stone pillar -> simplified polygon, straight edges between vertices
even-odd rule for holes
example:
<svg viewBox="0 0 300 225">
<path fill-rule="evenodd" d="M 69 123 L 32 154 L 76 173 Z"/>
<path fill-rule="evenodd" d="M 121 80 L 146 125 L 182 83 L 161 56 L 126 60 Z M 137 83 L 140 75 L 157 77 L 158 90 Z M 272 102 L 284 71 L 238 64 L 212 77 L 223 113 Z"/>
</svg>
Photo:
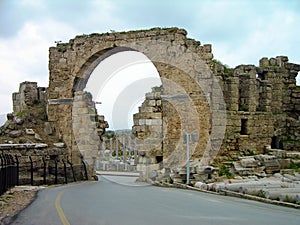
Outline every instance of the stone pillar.
<svg viewBox="0 0 300 225">
<path fill-rule="evenodd" d="M 232 111 L 238 111 L 239 101 L 239 81 L 238 76 L 232 76 L 234 77 L 230 77 L 227 81 L 226 79 L 226 89 L 224 92 L 225 99 L 226 103 L 227 110 Z"/>
<path fill-rule="evenodd" d="M 146 94 L 146 98 L 142 105 L 139 109 L 139 113 L 134 114 L 134 125 L 132 130 L 136 137 L 136 148 L 139 154 L 138 161 L 137 170 L 141 172 L 141 179 L 147 179 L 151 173 L 151 171 L 159 169 L 159 165 L 157 163 L 156 156 L 163 156 L 162 147 L 162 123 L 161 100 L 161 88 L 153 88 L 151 92 Z"/>
<path fill-rule="evenodd" d="M 119 150 L 118 152 L 119 148 L 118 150 L 119 146 L 119 142 L 117 137 L 115 140 L 116 144 L 116 159 L 120 158 L 119 157 Z"/>
<path fill-rule="evenodd" d="M 95 159 L 100 149 L 100 139 L 97 130 L 96 112 L 94 107 L 90 108 L 85 95 L 81 90 L 75 93 L 73 105 L 72 118 L 72 128 L 71 128 L 74 146 L 73 144 L 72 149 L 72 162 L 76 164 L 80 164 L 81 160 L 80 155 L 88 164 L 90 169 L 90 173 L 94 173 L 94 167 Z"/>
<path fill-rule="evenodd" d="M 260 61 L 260 69 L 259 67 L 261 79 L 269 82 L 269 83 L 272 87 L 272 98 L 271 111 L 274 113 L 281 113 L 283 108 L 283 96 L 287 96 L 285 92 L 286 90 L 284 86 L 283 79 L 284 74 L 283 67 L 280 65 L 284 65 L 284 59 L 280 58 L 277 59 L 273 58 L 267 59 L 269 58 L 262 58 Z"/>
<path fill-rule="evenodd" d="M 126 163 L 127 155 L 126 144 L 125 140 L 125 136 L 123 136 L 122 139 L 122 144 L 123 158 L 123 163 L 125 164 Z"/>
<path fill-rule="evenodd" d="M 242 65 L 242 66 L 237 67 L 235 72 L 238 74 L 239 78 L 239 111 L 247 111 L 252 112 L 256 111 L 256 104 L 257 106 L 256 99 L 256 94 L 255 96 L 256 90 L 256 67 L 251 65 L 247 66 Z"/>
<path fill-rule="evenodd" d="M 258 94 L 258 100 L 257 111 L 263 111 L 270 112 L 271 110 L 272 92 L 272 87 L 270 83 L 268 81 L 262 80 L 263 81 L 259 81 Z"/>
<path fill-rule="evenodd" d="M 27 82 L 22 82 L 19 87 L 19 92 L 17 93 L 13 93 L 13 111 L 15 112 L 19 112 L 28 109 L 28 107 L 30 107 L 39 102 L 38 91 L 37 83 L 35 82 L 31 82 L 25 81 Z"/>
</svg>

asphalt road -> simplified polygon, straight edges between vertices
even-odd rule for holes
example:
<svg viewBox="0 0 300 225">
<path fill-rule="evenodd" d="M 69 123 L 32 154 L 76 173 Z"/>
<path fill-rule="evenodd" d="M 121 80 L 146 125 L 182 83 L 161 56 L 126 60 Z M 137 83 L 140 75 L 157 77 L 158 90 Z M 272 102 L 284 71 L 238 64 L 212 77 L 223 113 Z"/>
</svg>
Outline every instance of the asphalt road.
<svg viewBox="0 0 300 225">
<path fill-rule="evenodd" d="M 106 176 L 100 178 L 100 182 L 86 182 L 45 189 L 40 191 L 36 200 L 17 217 L 16 221 L 11 224 L 34 225 L 119 225 L 213 225 L 227 225 L 231 224 L 238 225 L 263 225 L 267 224 L 278 225 L 300 225 L 300 210 L 265 204 L 258 202 L 224 196 L 220 196 L 198 192 L 176 189 L 155 187 L 142 184 L 135 184 L 132 177 L 112 177 Z"/>
</svg>

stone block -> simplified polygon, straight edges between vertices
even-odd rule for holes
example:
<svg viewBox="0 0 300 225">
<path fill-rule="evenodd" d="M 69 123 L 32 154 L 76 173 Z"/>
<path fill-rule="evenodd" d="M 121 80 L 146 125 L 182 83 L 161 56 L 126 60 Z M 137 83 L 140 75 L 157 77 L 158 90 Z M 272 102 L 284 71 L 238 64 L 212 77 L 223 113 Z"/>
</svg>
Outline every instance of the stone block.
<svg viewBox="0 0 300 225">
<path fill-rule="evenodd" d="M 212 47 L 211 44 L 204 44 L 203 47 L 204 52 L 209 53 L 213 52 L 212 51 Z"/>
<path fill-rule="evenodd" d="M 12 131 L 8 133 L 9 137 L 14 138 L 16 138 L 22 136 L 22 131 L 20 130 L 14 130 L 16 131 Z"/>
<path fill-rule="evenodd" d="M 59 148 L 64 148 L 65 147 L 65 143 L 61 142 L 57 143 L 53 143 L 53 146 Z"/>
<path fill-rule="evenodd" d="M 241 158 L 240 162 L 242 166 L 246 168 L 250 168 L 257 167 L 259 165 L 259 161 L 258 161 L 253 157 L 249 156 L 251 157 L 245 157 Z"/>
<path fill-rule="evenodd" d="M 155 94 L 151 92 L 150 93 L 146 93 L 146 99 L 149 100 L 155 99 Z"/>
<path fill-rule="evenodd" d="M 150 106 L 148 107 L 141 107 L 140 112 L 144 113 L 148 113 L 155 112 L 155 108 Z"/>
<path fill-rule="evenodd" d="M 278 65 L 277 62 L 278 61 L 274 58 L 270 58 L 269 63 L 271 66 L 275 66 Z"/>
<path fill-rule="evenodd" d="M 35 140 L 40 141 L 42 141 L 42 139 L 40 135 L 36 133 L 35 134 L 34 136 Z"/>
<path fill-rule="evenodd" d="M 146 124 L 146 120 L 144 119 L 139 119 L 138 121 L 138 125 L 142 125 Z"/>
<path fill-rule="evenodd" d="M 16 116 L 16 117 L 13 118 L 14 122 L 19 125 L 22 125 L 24 122 L 25 121 L 21 118 Z"/>
<path fill-rule="evenodd" d="M 286 151 L 285 150 L 277 149 L 270 149 L 270 153 L 275 156 L 279 158 L 285 158 L 286 156 Z"/>
<path fill-rule="evenodd" d="M 154 100 L 148 100 L 147 102 L 148 104 L 147 105 L 154 107 L 156 106 L 156 100 L 152 99 Z"/>
<path fill-rule="evenodd" d="M 35 135 L 35 131 L 34 133 L 33 129 L 29 129 L 25 128 L 25 131 L 26 135 Z"/>
<path fill-rule="evenodd" d="M 162 124 L 162 120 L 160 119 L 146 119 L 145 121 L 146 125 L 153 126 L 157 125 L 161 125 Z"/>
<path fill-rule="evenodd" d="M 291 151 L 287 151 L 286 153 L 286 157 L 294 159 L 296 159 L 300 158 L 300 152 Z"/>
<path fill-rule="evenodd" d="M 50 135 L 54 134 L 53 133 L 53 130 L 49 122 L 45 122 L 44 125 L 44 130 L 45 134 Z"/>
<path fill-rule="evenodd" d="M 278 161 L 280 165 L 280 169 L 289 169 L 291 164 L 291 160 L 289 159 L 279 159 Z"/>
<path fill-rule="evenodd" d="M 79 114 L 77 115 L 88 114 L 88 108 L 78 108 L 76 112 L 73 112 Z"/>
</svg>

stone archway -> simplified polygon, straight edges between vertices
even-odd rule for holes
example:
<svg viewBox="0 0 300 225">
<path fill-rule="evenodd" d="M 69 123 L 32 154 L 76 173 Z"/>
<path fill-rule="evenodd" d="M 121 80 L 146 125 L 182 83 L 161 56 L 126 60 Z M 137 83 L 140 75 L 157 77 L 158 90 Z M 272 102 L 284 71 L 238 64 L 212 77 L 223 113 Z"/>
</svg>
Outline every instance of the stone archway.
<svg viewBox="0 0 300 225">
<path fill-rule="evenodd" d="M 197 117 L 200 121 L 205 123 L 206 133 L 211 135 L 206 140 L 205 148 L 200 151 L 210 150 L 211 151 L 203 154 L 208 156 L 207 161 L 211 160 L 212 151 L 214 148 L 218 149 L 222 142 L 222 132 L 225 130 L 224 123 L 220 122 L 221 116 L 218 115 L 223 104 L 222 91 L 218 86 L 218 82 L 213 76 L 210 70 L 209 63 L 212 58 L 211 48 L 210 45 L 201 46 L 199 42 L 186 37 L 187 33 L 184 29 L 170 28 L 164 29 L 154 28 L 149 30 L 123 32 L 117 33 L 95 34 L 78 36 L 64 44 L 59 44 L 55 47 L 50 48 L 50 57 L 49 66 L 50 74 L 48 94 L 49 103 L 48 106 L 48 118 L 54 128 L 63 135 L 63 138 L 69 150 L 69 154 L 73 163 L 78 163 L 79 157 L 77 144 L 73 129 L 74 104 L 76 101 L 76 93 L 83 90 L 90 75 L 95 68 L 102 60 L 111 55 L 121 51 L 133 50 L 138 51 L 146 55 L 156 66 L 160 76 L 183 88 L 187 97 L 193 96 L 194 90 L 190 84 L 194 82 L 205 99 L 210 108 L 206 110 L 206 114 Z M 213 124 L 211 117 L 219 117 L 219 124 Z M 195 99 L 191 101 L 196 105 L 200 105 L 204 103 Z M 191 132 L 187 123 L 185 132 Z M 195 110 L 200 114 L 201 110 Z M 224 112 L 222 117 L 226 117 Z"/>
</svg>

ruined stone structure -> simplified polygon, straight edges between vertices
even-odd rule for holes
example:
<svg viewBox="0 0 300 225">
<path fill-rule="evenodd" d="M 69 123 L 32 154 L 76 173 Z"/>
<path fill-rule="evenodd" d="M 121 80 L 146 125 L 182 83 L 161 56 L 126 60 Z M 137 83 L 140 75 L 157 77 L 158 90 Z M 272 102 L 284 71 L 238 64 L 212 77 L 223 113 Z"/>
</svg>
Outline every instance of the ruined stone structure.
<svg viewBox="0 0 300 225">
<path fill-rule="evenodd" d="M 219 101 L 218 96 L 214 97 L 212 75 L 209 70 L 208 63 L 212 58 L 211 49 L 210 45 L 201 46 L 199 42 L 186 38 L 186 31 L 181 29 L 173 28 L 166 29 L 154 28 L 154 29 L 143 31 L 133 31 L 125 33 L 118 33 L 96 34 L 79 36 L 65 44 L 58 44 L 57 47 L 50 48 L 50 59 L 49 63 L 50 75 L 48 96 L 49 100 L 48 111 L 48 119 L 52 126 L 61 131 L 64 135 L 64 140 L 69 148 L 69 153 L 72 157 L 72 162 L 78 160 L 78 141 L 74 135 L 74 117 L 79 113 L 86 113 L 87 110 L 83 109 L 79 112 L 76 106 L 77 93 L 83 91 L 91 73 L 100 62 L 107 57 L 118 52 L 125 51 L 138 51 L 144 53 L 155 65 L 162 79 L 164 90 L 164 94 L 172 96 L 188 93 L 187 98 L 192 99 L 193 108 L 196 113 L 194 121 L 189 121 L 186 117 L 190 111 L 188 105 L 180 106 L 185 103 L 176 103 L 181 107 L 179 115 L 185 121 L 178 122 L 173 119 L 174 114 L 169 114 L 167 109 L 164 116 L 164 120 L 167 128 L 165 133 L 167 137 L 160 141 L 160 145 L 165 147 L 159 151 L 160 157 L 165 152 L 173 152 L 174 143 L 173 140 L 179 143 L 174 150 L 181 151 L 183 140 L 182 136 L 183 132 L 191 132 L 198 129 L 197 123 L 201 123 L 202 128 L 198 134 L 201 140 L 196 148 L 195 154 L 202 155 L 207 146 L 209 141 L 210 125 L 210 110 L 208 107 L 208 101 Z M 81 135 L 86 137 L 80 150 L 92 152 L 97 152 L 98 147 L 95 141 L 94 135 L 90 135 L 90 131 L 83 129 Z M 153 164 L 157 163 L 157 159 L 152 160 L 151 155 L 156 155 L 150 151 L 157 151 L 157 149 L 150 149 L 147 154 Z M 170 104 L 166 103 L 165 107 L 171 110 L 176 111 L 173 103 Z M 206 99 L 204 92 L 209 92 L 211 99 Z M 166 161 L 168 154 L 165 154 Z M 202 83 L 203 87 L 199 87 Z M 173 101 L 168 100 L 169 103 Z"/>
<path fill-rule="evenodd" d="M 219 73 L 222 77 L 224 98 L 225 98 L 227 110 L 227 118 L 226 135 L 219 155 L 226 159 L 237 159 L 238 156 L 264 153 L 266 146 L 278 149 L 283 149 L 291 151 L 299 151 L 300 138 L 299 133 L 299 105 L 300 101 L 299 96 L 299 87 L 296 86 L 296 77 L 300 69 L 300 65 L 293 64 L 288 62 L 288 58 L 284 56 L 279 56 L 272 59 L 262 58 L 259 63 L 259 68 L 252 65 L 242 65 L 237 67 L 233 70 Z"/>
<path fill-rule="evenodd" d="M 238 161 L 242 161 L 234 163 L 235 172 L 242 174 L 246 171 L 246 173 L 253 174 L 264 171 L 268 173 L 272 173 L 290 167 L 290 159 L 285 159 L 287 154 L 294 158 L 293 151 L 297 156 L 300 148 L 299 124 L 299 105 L 300 101 L 299 94 L 300 89 L 296 85 L 296 77 L 300 69 L 300 65 L 289 63 L 287 57 L 283 56 L 279 56 L 271 59 L 263 58 L 259 61 L 259 68 L 252 65 L 242 65 L 231 70 L 217 61 L 213 60 L 210 63 L 212 71 L 218 78 L 223 91 L 224 98 L 226 103 L 226 130 L 223 142 L 217 156 L 214 160 L 213 165 L 218 166 L 225 162 Z M 144 114 L 145 106 L 149 101 L 146 94 L 146 99 L 138 114 L 133 117 L 141 119 L 136 121 L 133 130 L 139 137 L 143 131 L 145 135 L 152 126 L 146 126 L 152 121 L 142 120 L 151 118 L 152 112 Z M 162 108 L 155 113 L 171 114 L 174 121 L 182 121 L 176 115 L 175 111 L 167 110 L 163 100 Z M 201 150 L 197 149 L 190 158 L 197 161 L 202 158 Z M 169 148 L 163 149 L 165 155 L 170 154 Z M 270 154 L 273 156 L 269 156 L 253 157 L 260 154 Z M 274 149 L 283 149 L 288 151 L 287 153 L 280 151 Z M 173 135 L 179 130 L 178 128 L 169 135 Z M 280 160 L 278 162 L 278 154 L 284 154 L 285 156 L 279 156 Z M 184 153 L 185 146 L 180 146 L 181 149 Z M 162 98 L 154 99 L 159 102 Z M 174 146 L 175 139 L 171 140 Z M 142 145 L 141 149 L 146 148 Z M 155 154 L 158 156 L 164 154 Z M 181 137 L 178 135 L 177 140 Z"/>
<path fill-rule="evenodd" d="M 19 168 L 19 184 L 28 184 L 32 183 L 36 185 L 44 184 L 65 183 L 65 176 L 69 181 L 73 181 L 73 176 L 69 162 L 69 157 L 67 153 L 67 147 L 62 141 L 61 137 L 57 134 L 56 130 L 52 128 L 47 120 L 46 105 L 47 107 L 47 88 L 37 87 L 37 82 L 24 82 L 20 84 L 19 92 L 13 93 L 13 105 L 14 113 L 8 114 L 6 123 L 0 129 L 0 149 L 2 153 L 8 153 L 13 155 L 15 162 L 18 158 Z M 81 166 L 74 167 L 77 174 L 75 179 L 81 180 L 83 177 Z M 64 171 L 64 162 L 67 168 Z M 31 182 L 31 175 L 33 177 Z"/>
<path fill-rule="evenodd" d="M 24 82 L 20 84 L 19 92 L 13 93 L 13 111 L 16 112 L 20 112 L 28 109 L 28 107 L 32 106 L 37 103 L 44 105 L 46 105 L 47 101 L 47 95 L 46 88 L 42 87 L 37 87 L 37 83 L 35 82 Z"/>
<path fill-rule="evenodd" d="M 213 59 L 211 45 L 202 45 L 197 41 L 187 38 L 186 30 L 175 28 L 155 28 L 148 30 L 85 35 L 78 36 L 66 43 L 60 43 L 55 47 L 51 47 L 49 53 L 49 86 L 47 90 L 36 88 L 33 92 L 25 87 L 19 94 L 14 94 L 14 112 L 22 111 L 24 99 L 28 99 L 32 102 L 47 96 L 46 116 L 48 129 L 54 131 L 66 145 L 66 153 L 73 164 L 79 164 L 84 157 L 93 168 L 93 160 L 99 149 L 103 132 L 107 126 L 102 118 L 98 118 L 92 98 L 87 98 L 84 89 L 91 74 L 98 64 L 107 57 L 122 51 L 138 51 L 146 55 L 154 64 L 161 78 L 162 87 L 153 88 L 152 92 L 147 94 L 138 114 L 134 115 L 133 133 L 137 136 L 140 170 L 145 163 L 152 165 L 149 172 L 163 168 L 176 170 L 184 167 L 187 161 L 186 155 L 187 143 L 185 136 L 189 136 L 190 158 L 196 167 L 211 165 L 220 166 L 225 162 L 238 160 L 242 157 L 270 153 L 272 149 L 283 149 L 290 152 L 300 151 L 300 89 L 296 85 L 295 78 L 300 70 L 300 65 L 288 62 L 288 58 L 284 56 L 273 58 L 261 58 L 258 67 L 251 65 L 241 65 L 232 69 Z"/>
</svg>

